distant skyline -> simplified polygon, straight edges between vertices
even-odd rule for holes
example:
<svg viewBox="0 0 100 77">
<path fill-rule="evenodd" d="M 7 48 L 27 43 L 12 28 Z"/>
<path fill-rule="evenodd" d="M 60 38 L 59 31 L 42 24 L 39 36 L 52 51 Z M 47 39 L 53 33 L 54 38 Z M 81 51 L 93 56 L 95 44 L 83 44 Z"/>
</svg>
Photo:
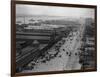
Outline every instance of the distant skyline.
<svg viewBox="0 0 100 77">
<path fill-rule="evenodd" d="M 58 7 L 54 6 L 48 6 L 34 5 L 30 5 L 20 4 L 16 4 L 16 15 L 43 15 L 48 16 L 46 15 L 51 16 L 59 16 L 74 17 L 87 17 L 94 18 L 94 13 L 95 13 L 94 9 L 88 8 L 83 8 L 69 7 L 60 7 L 56 6 Z"/>
</svg>

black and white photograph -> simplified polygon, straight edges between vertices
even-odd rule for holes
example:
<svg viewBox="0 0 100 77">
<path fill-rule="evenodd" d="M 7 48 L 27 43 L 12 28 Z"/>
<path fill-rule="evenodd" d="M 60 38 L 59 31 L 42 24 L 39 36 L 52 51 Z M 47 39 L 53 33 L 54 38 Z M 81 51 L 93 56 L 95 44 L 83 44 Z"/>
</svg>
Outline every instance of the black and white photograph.
<svg viewBox="0 0 100 77">
<path fill-rule="evenodd" d="M 24 4 L 16 4 L 16 19 L 15 17 L 16 23 L 15 22 L 16 30 L 16 73 L 30 73 L 41 72 L 60 71 L 65 71 L 78 70 L 82 70 L 95 69 L 96 67 L 96 40 L 95 36 L 96 38 L 95 24 L 96 26 L 95 19 L 95 8 L 75 7 L 70 7 L 54 6 L 40 5 L 32 4 L 34 5 Z"/>
</svg>

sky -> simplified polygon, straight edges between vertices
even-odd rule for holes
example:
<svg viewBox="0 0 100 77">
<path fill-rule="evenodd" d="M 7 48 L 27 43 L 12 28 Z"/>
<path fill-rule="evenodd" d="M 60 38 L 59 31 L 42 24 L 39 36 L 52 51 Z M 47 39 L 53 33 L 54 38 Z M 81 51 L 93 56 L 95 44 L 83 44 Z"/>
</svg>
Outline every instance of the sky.
<svg viewBox="0 0 100 77">
<path fill-rule="evenodd" d="M 95 14 L 94 9 L 90 8 L 84 8 L 70 7 L 60 7 L 56 6 L 58 7 L 54 6 L 48 6 L 34 5 L 30 5 L 20 4 L 16 4 L 16 15 L 23 15 L 21 14 L 26 15 L 44 15 L 55 16 L 59 16 L 74 17 L 89 17 L 94 18 L 94 12 Z"/>
</svg>

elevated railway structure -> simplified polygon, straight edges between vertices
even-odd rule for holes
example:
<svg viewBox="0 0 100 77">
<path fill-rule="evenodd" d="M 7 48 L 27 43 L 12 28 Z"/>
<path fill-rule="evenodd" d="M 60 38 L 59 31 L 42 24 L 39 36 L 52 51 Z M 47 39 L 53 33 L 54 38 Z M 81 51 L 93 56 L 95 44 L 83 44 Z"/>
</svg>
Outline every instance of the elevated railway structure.
<svg viewBox="0 0 100 77">
<path fill-rule="evenodd" d="M 16 49 L 16 72 L 19 72 L 23 70 L 23 66 L 24 67 L 30 62 L 33 60 L 37 60 L 38 57 L 42 55 L 43 55 L 43 53 L 53 46 L 57 41 L 61 40 L 61 36 L 59 35 L 55 35 L 55 33 L 28 33 L 20 32 L 16 32 L 16 41 L 17 39 L 16 46 L 17 46 Z M 38 44 L 35 44 L 32 42 L 37 41 L 38 41 Z M 22 42 L 23 41 L 25 42 Z"/>
</svg>

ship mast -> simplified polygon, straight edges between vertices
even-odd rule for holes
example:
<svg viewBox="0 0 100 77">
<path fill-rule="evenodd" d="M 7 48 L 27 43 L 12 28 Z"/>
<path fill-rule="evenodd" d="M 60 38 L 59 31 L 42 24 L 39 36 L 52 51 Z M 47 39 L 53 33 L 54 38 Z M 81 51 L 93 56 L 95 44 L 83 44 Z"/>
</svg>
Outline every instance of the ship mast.
<svg viewBox="0 0 100 77">
<path fill-rule="evenodd" d="M 24 25 L 25 23 L 25 15 L 24 17 Z"/>
</svg>

